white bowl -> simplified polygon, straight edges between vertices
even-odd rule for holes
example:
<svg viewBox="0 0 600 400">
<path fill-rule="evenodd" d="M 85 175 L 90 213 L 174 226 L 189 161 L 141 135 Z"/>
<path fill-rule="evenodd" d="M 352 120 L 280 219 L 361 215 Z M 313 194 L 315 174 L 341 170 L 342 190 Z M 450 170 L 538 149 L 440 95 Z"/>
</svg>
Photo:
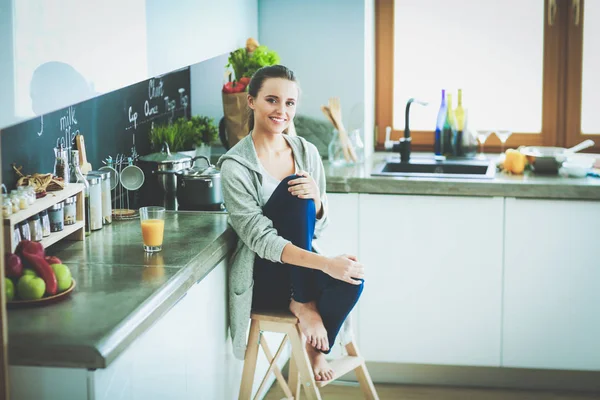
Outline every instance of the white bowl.
<svg viewBox="0 0 600 400">
<path fill-rule="evenodd" d="M 595 162 L 596 161 L 594 157 L 586 155 L 580 154 L 574 154 L 569 156 L 568 156 L 567 160 L 564 162 L 570 164 L 568 165 L 579 166 L 588 169 L 592 168 L 594 166 Z"/>
</svg>

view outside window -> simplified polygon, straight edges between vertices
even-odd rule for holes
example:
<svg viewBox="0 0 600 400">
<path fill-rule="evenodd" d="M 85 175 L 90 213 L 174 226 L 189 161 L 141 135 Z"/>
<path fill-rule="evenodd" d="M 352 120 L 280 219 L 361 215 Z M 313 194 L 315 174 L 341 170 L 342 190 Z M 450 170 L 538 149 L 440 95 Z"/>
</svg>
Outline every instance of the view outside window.
<svg viewBox="0 0 600 400">
<path fill-rule="evenodd" d="M 404 129 L 404 109 L 407 99 L 414 97 L 430 102 L 428 107 L 413 106 L 410 124 L 411 130 L 434 131 L 443 88 L 453 95 L 453 106 L 456 107 L 457 89 L 463 89 L 463 105 L 468 111 L 468 126 L 477 129 L 505 129 L 523 133 L 541 133 L 542 113 L 543 45 L 544 29 L 544 0 L 514 0 L 492 1 L 470 0 L 395 0 L 394 91 L 394 129 Z M 599 71 L 598 56 L 596 51 L 596 61 L 588 70 Z M 595 93 L 599 91 L 600 77 L 594 76 L 596 80 Z M 591 47 L 599 48 L 600 44 L 598 40 Z M 600 132 L 599 123 L 595 121 L 596 131 Z M 600 4 L 596 4 L 596 12 L 600 12 Z M 599 26 L 593 33 L 598 37 Z"/>
<path fill-rule="evenodd" d="M 582 102 L 581 119 L 581 129 L 584 134 L 600 134 L 600 120 L 598 117 L 600 114 L 600 76 L 597 71 L 600 71 L 600 23 L 600 1 L 585 1 L 584 23 L 583 54 Z"/>
</svg>

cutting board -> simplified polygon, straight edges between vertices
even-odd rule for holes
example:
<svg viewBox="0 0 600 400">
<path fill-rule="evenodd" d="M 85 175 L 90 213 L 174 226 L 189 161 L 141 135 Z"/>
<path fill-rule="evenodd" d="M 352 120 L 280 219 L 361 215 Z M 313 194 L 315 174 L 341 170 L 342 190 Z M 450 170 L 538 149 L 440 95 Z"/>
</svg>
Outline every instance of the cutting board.
<svg viewBox="0 0 600 400">
<path fill-rule="evenodd" d="M 86 175 L 90 171 L 92 170 L 92 166 L 87 160 L 84 138 L 83 135 L 80 134 L 76 136 L 76 145 L 79 152 L 79 159 L 80 167 L 82 174 Z"/>
</svg>

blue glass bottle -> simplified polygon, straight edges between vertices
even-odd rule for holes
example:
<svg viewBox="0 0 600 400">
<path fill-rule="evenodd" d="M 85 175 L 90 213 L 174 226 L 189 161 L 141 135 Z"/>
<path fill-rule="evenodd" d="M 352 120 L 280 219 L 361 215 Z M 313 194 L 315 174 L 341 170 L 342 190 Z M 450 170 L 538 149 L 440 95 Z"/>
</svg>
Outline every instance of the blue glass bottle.
<svg viewBox="0 0 600 400">
<path fill-rule="evenodd" d="M 441 104 L 438 113 L 436 124 L 435 132 L 435 136 L 434 151 L 436 156 L 441 156 L 443 149 L 443 139 L 442 134 L 446 117 L 447 111 L 447 107 L 445 94 L 445 90 L 442 88 L 442 95 Z"/>
</svg>

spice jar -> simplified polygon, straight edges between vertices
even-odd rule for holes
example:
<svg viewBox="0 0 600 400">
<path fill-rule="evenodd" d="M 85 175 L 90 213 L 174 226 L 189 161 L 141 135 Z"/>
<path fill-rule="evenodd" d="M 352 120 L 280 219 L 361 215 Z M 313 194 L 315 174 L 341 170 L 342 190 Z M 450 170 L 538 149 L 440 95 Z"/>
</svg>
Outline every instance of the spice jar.
<svg viewBox="0 0 600 400">
<path fill-rule="evenodd" d="M 99 170 L 97 171 L 90 171 L 87 176 L 92 175 L 98 176 L 101 180 L 102 209 L 102 217 L 104 225 L 112 223 L 112 213 L 111 190 L 111 173 L 108 171 Z"/>
<path fill-rule="evenodd" d="M 43 231 L 41 222 L 40 218 L 38 214 L 35 214 L 28 219 L 29 228 L 31 236 L 31 240 L 36 241 L 38 242 L 42 240 L 43 236 Z"/>
<path fill-rule="evenodd" d="M 19 197 L 17 191 L 18 190 L 11 190 L 10 197 L 10 199 L 12 203 L 12 208 L 13 214 L 18 212 L 20 210 L 19 201 Z"/>
<path fill-rule="evenodd" d="M 29 197 L 24 186 L 19 186 L 17 189 L 17 194 L 19 202 L 19 206 L 20 210 L 27 209 L 30 203 L 29 202 Z"/>
<path fill-rule="evenodd" d="M 28 200 L 30 205 L 34 203 L 36 199 L 36 194 L 34 188 L 31 186 L 27 186 L 26 189 L 26 193 L 28 196 Z"/>
<path fill-rule="evenodd" d="M 97 230 L 101 229 L 103 224 L 102 221 L 102 195 L 100 182 L 100 177 L 93 175 L 86 175 L 86 179 L 89 185 L 89 224 L 91 231 Z"/>
<path fill-rule="evenodd" d="M 75 224 L 76 220 L 76 196 L 73 196 L 66 199 L 65 198 L 64 205 L 64 225 L 71 225 Z"/>
<path fill-rule="evenodd" d="M 3 218 L 8 218 L 13 213 L 12 210 L 12 203 L 5 192 L 2 195 L 2 212 Z"/>
<path fill-rule="evenodd" d="M 43 235 L 43 237 L 46 237 L 50 235 L 51 231 L 49 218 L 47 210 L 42 210 L 39 214 L 41 220 Z"/>
<path fill-rule="evenodd" d="M 31 235 L 28 222 L 26 220 L 19 223 L 18 224 L 18 225 L 22 240 L 31 240 Z"/>
<path fill-rule="evenodd" d="M 58 232 L 64 229 L 64 202 L 60 202 L 50 207 L 49 212 L 50 228 L 51 232 Z"/>
<path fill-rule="evenodd" d="M 13 231 L 13 246 L 11 250 L 11 252 L 13 252 L 14 253 L 18 244 L 22 239 L 21 232 L 20 234 L 19 224 L 16 224 Z"/>
</svg>

